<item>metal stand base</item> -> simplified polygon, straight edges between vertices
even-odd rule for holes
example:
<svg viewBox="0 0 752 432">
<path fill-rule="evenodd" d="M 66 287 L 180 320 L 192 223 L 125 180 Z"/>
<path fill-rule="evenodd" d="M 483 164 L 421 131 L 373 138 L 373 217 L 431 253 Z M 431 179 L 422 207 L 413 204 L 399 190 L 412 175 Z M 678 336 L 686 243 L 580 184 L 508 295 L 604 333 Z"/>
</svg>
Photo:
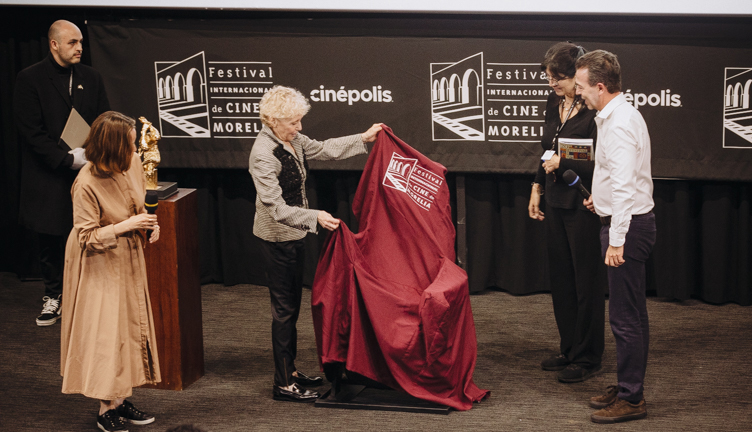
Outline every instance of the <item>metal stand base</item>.
<svg viewBox="0 0 752 432">
<path fill-rule="evenodd" d="M 390 389 L 381 389 L 368 387 L 361 385 L 335 383 L 330 390 L 325 393 L 313 404 L 318 408 L 331 408 L 390 411 L 439 414 L 448 415 L 451 409 L 450 407 L 422 400 L 401 392 Z M 340 389 L 335 394 L 334 388 Z"/>
</svg>

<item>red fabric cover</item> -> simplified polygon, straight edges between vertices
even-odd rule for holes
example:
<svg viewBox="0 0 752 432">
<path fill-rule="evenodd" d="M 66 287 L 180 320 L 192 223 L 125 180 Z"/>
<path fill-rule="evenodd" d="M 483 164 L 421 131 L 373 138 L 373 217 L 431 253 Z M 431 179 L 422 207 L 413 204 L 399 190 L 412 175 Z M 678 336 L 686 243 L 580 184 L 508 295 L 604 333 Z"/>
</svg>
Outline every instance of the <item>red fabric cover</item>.
<svg viewBox="0 0 752 432">
<path fill-rule="evenodd" d="M 472 380 L 477 354 L 476 338 L 466 273 L 455 264 L 455 231 L 452 223 L 448 188 L 445 180 L 446 168 L 430 160 L 396 137 L 390 128 L 384 126 L 369 157 L 354 200 L 353 210 L 360 223 L 361 232 L 355 235 L 343 224 L 328 236 L 321 253 L 312 292 L 312 309 L 320 363 L 345 362 L 347 369 L 418 398 L 465 410 L 488 395 L 488 391 L 479 389 Z"/>
</svg>

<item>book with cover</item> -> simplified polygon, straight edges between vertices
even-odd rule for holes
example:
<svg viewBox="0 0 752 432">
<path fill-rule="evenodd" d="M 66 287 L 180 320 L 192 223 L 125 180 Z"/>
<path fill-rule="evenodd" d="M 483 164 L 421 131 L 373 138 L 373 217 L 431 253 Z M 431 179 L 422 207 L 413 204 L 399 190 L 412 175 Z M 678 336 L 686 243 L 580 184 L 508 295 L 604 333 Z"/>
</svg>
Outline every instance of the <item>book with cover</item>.
<svg viewBox="0 0 752 432">
<path fill-rule="evenodd" d="M 593 160 L 593 139 L 591 138 L 582 139 L 578 138 L 559 138 L 558 142 L 559 144 L 559 156 L 564 159 L 577 160 L 585 160 L 589 161 Z"/>
<path fill-rule="evenodd" d="M 89 133 L 90 127 L 86 121 L 80 115 L 75 108 L 72 108 L 71 112 L 60 139 L 72 149 L 78 148 L 82 147 Z"/>
</svg>

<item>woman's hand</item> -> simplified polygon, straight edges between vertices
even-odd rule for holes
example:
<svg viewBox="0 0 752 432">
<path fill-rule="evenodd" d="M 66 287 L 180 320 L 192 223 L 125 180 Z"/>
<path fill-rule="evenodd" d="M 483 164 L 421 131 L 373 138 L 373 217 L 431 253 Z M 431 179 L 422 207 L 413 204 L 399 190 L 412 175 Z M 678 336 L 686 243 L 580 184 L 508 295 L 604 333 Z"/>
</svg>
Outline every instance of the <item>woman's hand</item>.
<svg viewBox="0 0 752 432">
<path fill-rule="evenodd" d="M 378 133 L 382 130 L 382 123 L 377 123 L 370 126 L 372 127 L 361 135 L 363 142 L 372 142 L 376 140 L 376 137 Z"/>
<path fill-rule="evenodd" d="M 151 235 L 149 239 L 149 243 L 155 243 L 159 238 L 160 233 L 160 229 L 159 225 L 155 225 L 152 231 Z"/>
<path fill-rule="evenodd" d="M 539 190 L 540 186 L 536 184 L 537 185 L 533 185 L 530 198 L 528 209 L 529 217 L 536 220 L 543 221 L 544 219 L 544 213 L 540 209 L 540 199 L 541 195 Z"/>
<path fill-rule="evenodd" d="M 319 224 L 325 229 L 332 231 L 338 228 L 340 223 L 340 220 L 333 217 L 332 215 L 325 211 L 319 211 L 317 219 Z"/>
<path fill-rule="evenodd" d="M 594 208 L 593 199 L 592 195 L 589 195 L 591 196 L 584 200 L 583 201 L 583 205 L 589 210 L 595 214 L 597 214 Z"/>
<path fill-rule="evenodd" d="M 116 235 L 120 235 L 127 232 L 139 230 L 139 229 L 150 230 L 158 229 L 157 220 L 157 214 L 140 213 L 142 214 L 135 215 L 119 223 L 114 226 Z"/>
<path fill-rule="evenodd" d="M 554 154 L 550 159 L 542 164 L 543 167 L 547 175 L 548 174 L 559 168 L 560 157 L 558 154 Z"/>
</svg>

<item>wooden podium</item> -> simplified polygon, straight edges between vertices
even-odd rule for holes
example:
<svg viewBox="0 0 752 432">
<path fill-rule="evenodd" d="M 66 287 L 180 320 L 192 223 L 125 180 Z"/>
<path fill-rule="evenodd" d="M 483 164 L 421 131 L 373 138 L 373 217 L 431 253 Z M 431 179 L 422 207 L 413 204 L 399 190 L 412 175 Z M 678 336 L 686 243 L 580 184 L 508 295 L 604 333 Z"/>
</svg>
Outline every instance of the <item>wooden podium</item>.
<svg viewBox="0 0 752 432">
<path fill-rule="evenodd" d="M 204 363 L 201 294 L 198 255 L 197 194 L 195 189 L 178 189 L 178 193 L 159 201 L 157 213 L 160 230 L 160 238 L 156 243 L 147 245 L 144 251 L 152 310 L 155 323 L 158 355 L 162 381 L 158 384 L 144 387 L 174 390 L 182 390 L 204 375 Z"/>
</svg>

